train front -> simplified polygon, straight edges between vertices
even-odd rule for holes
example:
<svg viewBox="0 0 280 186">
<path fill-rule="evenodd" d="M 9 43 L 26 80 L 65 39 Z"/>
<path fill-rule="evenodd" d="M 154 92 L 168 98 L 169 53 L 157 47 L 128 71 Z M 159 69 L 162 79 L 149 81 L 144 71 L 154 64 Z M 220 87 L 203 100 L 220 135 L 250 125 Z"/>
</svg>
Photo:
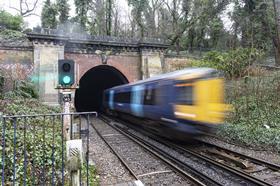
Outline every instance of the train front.
<svg viewBox="0 0 280 186">
<path fill-rule="evenodd" d="M 192 73 L 178 77 L 175 81 L 174 87 L 175 97 L 175 104 L 173 105 L 174 115 L 177 121 L 183 125 L 179 126 L 183 133 L 185 132 L 194 135 L 199 135 L 211 132 L 215 129 L 217 125 L 224 123 L 225 113 L 228 110 L 229 106 L 224 103 L 224 80 L 219 74 L 217 70 L 210 69 L 198 70 Z"/>
</svg>

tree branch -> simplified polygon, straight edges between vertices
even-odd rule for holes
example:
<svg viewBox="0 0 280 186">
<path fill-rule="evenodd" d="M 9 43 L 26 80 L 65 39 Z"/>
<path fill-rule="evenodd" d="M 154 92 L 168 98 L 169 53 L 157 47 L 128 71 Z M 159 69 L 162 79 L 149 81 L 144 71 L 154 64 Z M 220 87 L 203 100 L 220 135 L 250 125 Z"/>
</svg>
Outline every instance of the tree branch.
<svg viewBox="0 0 280 186">
<path fill-rule="evenodd" d="M 23 1 L 24 0 L 20 0 L 19 3 L 19 7 L 20 7 L 19 9 L 15 7 L 11 6 L 9 6 L 10 8 L 15 10 L 19 12 L 21 16 L 26 17 L 32 15 L 34 14 L 32 13 L 30 13 L 34 11 L 39 1 L 40 0 L 36 0 L 35 3 L 34 1 L 31 9 L 29 6 L 30 5 L 27 0 Z M 23 6 L 24 4 L 26 9 L 23 8 Z M 35 13 L 34 15 L 36 15 Z"/>
</svg>

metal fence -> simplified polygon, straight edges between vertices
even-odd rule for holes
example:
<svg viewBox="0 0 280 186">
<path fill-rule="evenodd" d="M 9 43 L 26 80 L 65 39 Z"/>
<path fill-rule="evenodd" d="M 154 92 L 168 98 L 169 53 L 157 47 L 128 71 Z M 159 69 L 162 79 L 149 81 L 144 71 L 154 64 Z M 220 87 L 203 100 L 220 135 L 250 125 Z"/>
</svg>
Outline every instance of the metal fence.
<svg viewBox="0 0 280 186">
<path fill-rule="evenodd" d="M 55 29 L 41 28 L 33 28 L 33 32 L 27 33 L 30 35 L 35 34 L 48 35 L 60 37 L 63 37 L 71 39 L 85 40 L 89 40 L 97 42 L 111 42 L 135 44 L 141 43 L 156 44 L 169 44 L 167 40 L 163 38 L 153 38 L 145 37 L 141 38 L 125 37 L 121 37 L 102 35 L 91 35 L 84 31 L 75 32 L 71 32 L 71 28 L 67 28 L 64 27 Z"/>
<path fill-rule="evenodd" d="M 71 181 L 70 173 L 66 156 L 65 120 L 68 118 L 70 123 L 69 127 L 71 139 L 83 139 L 83 164 L 79 167 L 80 177 L 80 185 L 89 185 L 89 163 L 88 159 L 89 149 L 89 128 L 90 118 L 98 116 L 96 112 L 85 112 L 83 113 L 58 114 L 36 115 L 0 116 L 1 142 L 0 150 L 1 160 L 1 182 L 2 186 L 11 185 L 69 185 Z"/>
</svg>

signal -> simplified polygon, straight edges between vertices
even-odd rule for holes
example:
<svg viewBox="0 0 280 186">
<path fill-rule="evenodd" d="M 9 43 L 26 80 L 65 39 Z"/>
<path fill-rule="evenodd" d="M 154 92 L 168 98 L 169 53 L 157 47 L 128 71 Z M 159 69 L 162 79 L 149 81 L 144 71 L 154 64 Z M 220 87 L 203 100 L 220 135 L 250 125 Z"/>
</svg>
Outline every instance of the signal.
<svg viewBox="0 0 280 186">
<path fill-rule="evenodd" d="M 74 84 L 75 80 L 75 64 L 73 60 L 58 60 L 58 82 L 60 86 L 64 87 L 68 87 Z"/>
</svg>

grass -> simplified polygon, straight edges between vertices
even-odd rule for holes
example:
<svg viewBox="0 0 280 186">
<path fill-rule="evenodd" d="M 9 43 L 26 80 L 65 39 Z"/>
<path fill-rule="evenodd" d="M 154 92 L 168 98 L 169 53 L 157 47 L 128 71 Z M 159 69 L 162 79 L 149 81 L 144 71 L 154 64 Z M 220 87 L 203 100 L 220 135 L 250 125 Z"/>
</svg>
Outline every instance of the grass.
<svg viewBox="0 0 280 186">
<path fill-rule="evenodd" d="M 218 135 L 228 140 L 255 148 L 262 149 L 269 149 L 280 153 L 280 96 L 279 92 L 280 88 L 280 72 L 276 72 L 268 75 L 255 77 L 247 77 L 237 80 L 228 81 L 226 88 L 226 100 L 233 105 L 234 109 L 227 119 L 226 124 L 220 127 L 217 132 Z"/>
</svg>

